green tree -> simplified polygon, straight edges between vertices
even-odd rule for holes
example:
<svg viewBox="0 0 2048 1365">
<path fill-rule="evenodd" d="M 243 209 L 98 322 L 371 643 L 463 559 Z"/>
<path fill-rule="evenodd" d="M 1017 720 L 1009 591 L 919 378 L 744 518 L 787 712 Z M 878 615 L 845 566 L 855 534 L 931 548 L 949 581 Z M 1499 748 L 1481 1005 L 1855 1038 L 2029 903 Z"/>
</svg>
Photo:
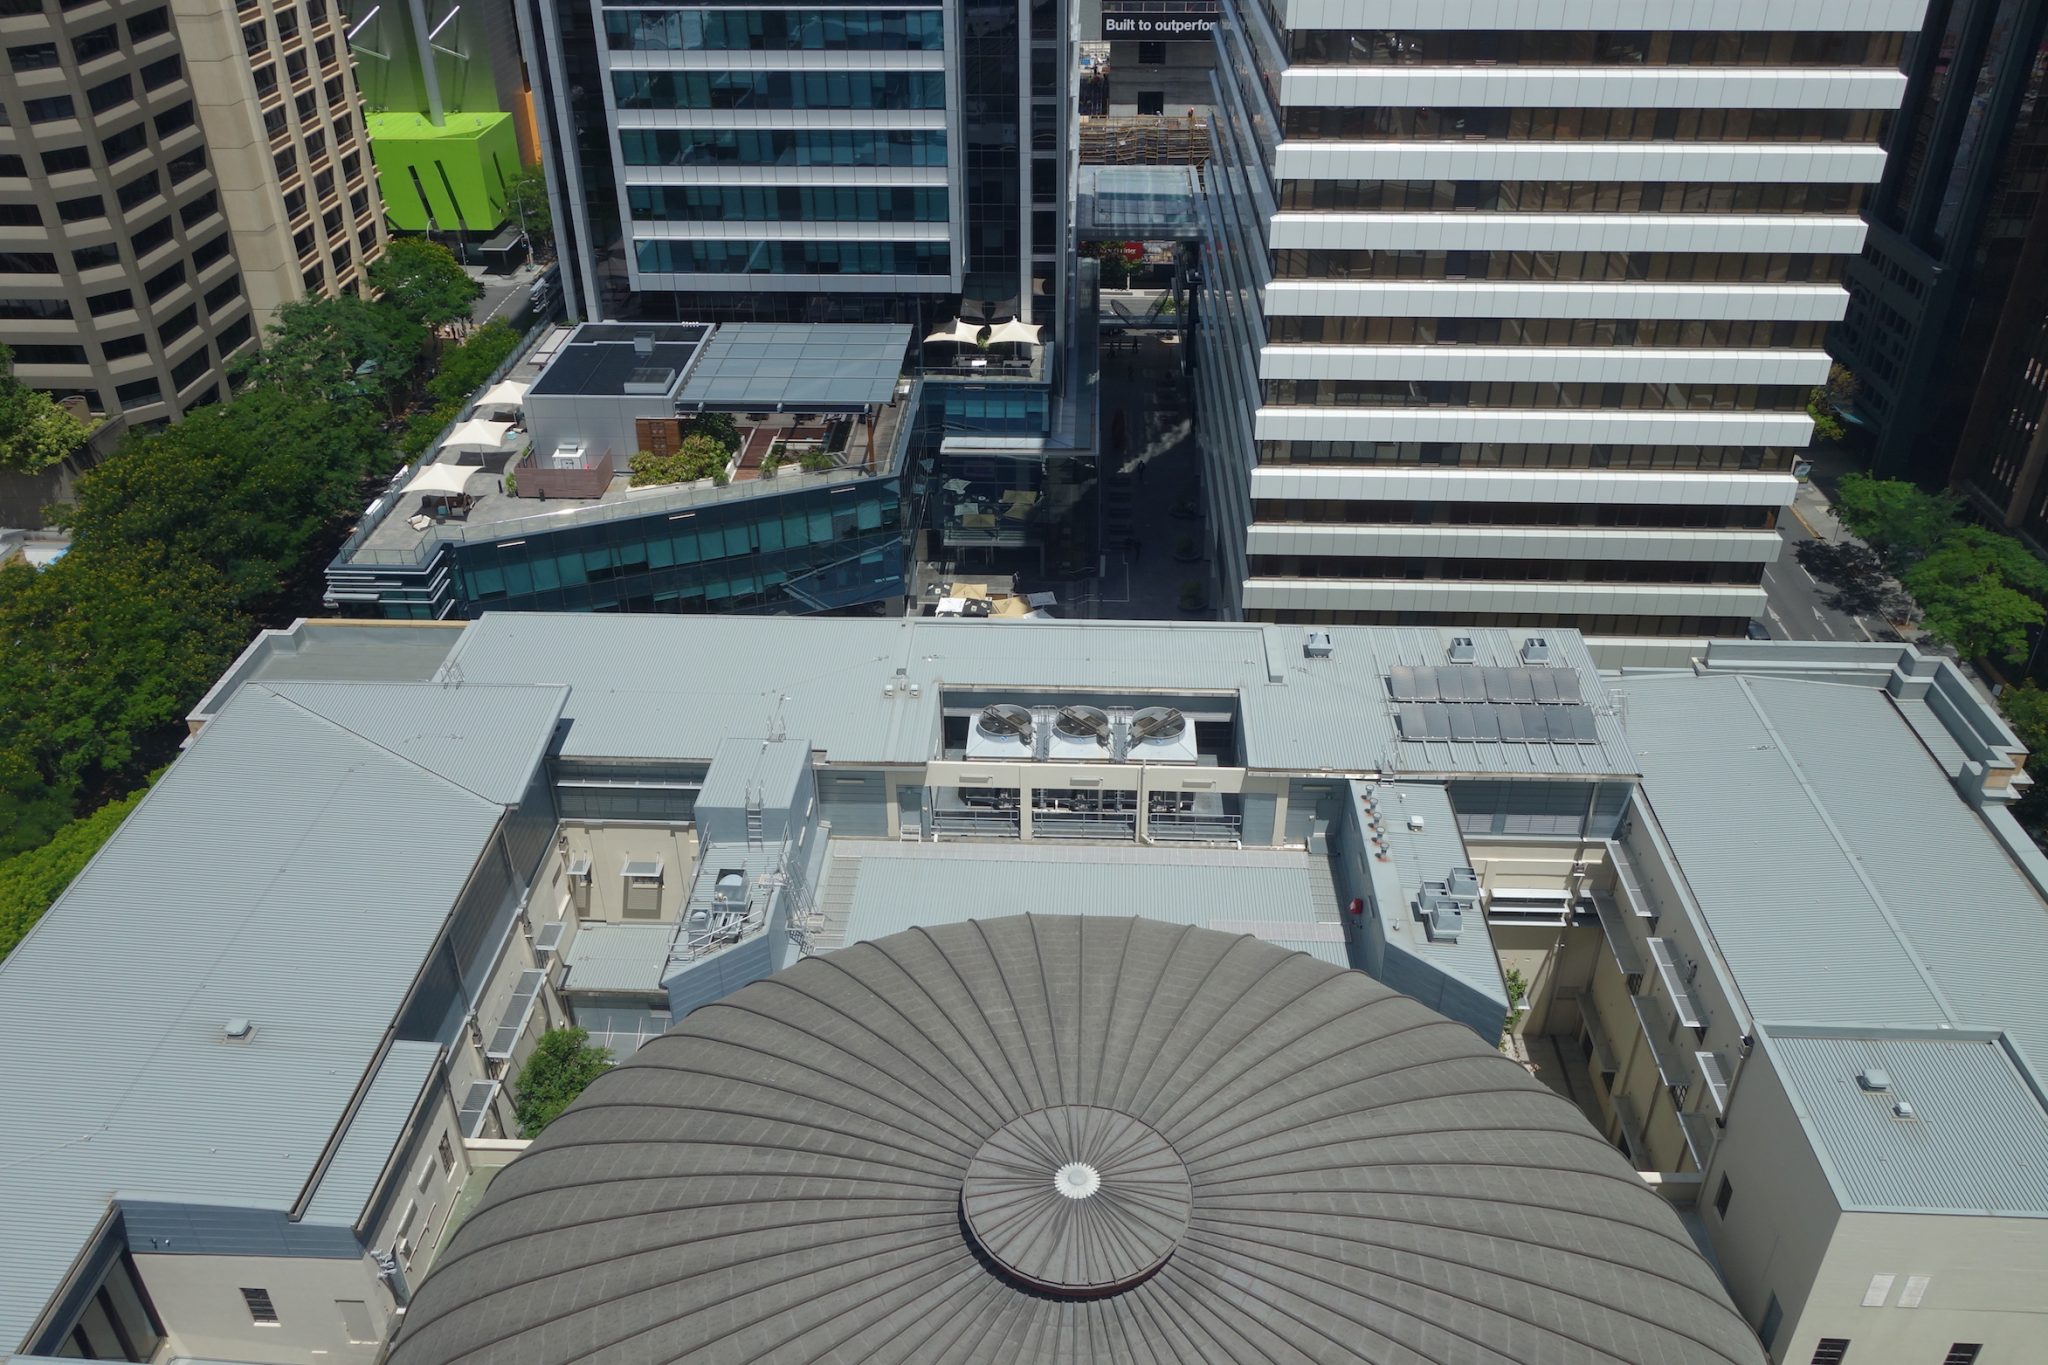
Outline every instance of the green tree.
<svg viewBox="0 0 2048 1365">
<path fill-rule="evenodd" d="M 379 293 L 379 301 L 397 310 L 403 318 L 432 330 L 468 318 L 480 288 L 448 248 L 421 238 L 401 238 L 391 241 L 382 255 L 367 268 L 370 284 Z"/>
<path fill-rule="evenodd" d="M 2039 598 L 2048 594 L 2048 569 L 2015 539 L 1977 526 L 1960 526 L 1951 531 L 1936 548 L 1905 572 L 1900 579 L 1923 611 L 1922 626 L 1936 639 L 1955 648 L 1963 657 L 2018 662 L 2027 654 L 2030 628 L 2039 627 L 2048 616 Z"/>
<path fill-rule="evenodd" d="M 2015 807 L 2014 814 L 2030 830 L 2039 832 L 2048 821 L 2048 692 L 2029 679 L 2019 685 L 2006 687 L 1999 700 L 1999 706 L 2015 735 L 2028 749 L 2026 770 L 2034 780 L 2033 786 Z"/>
<path fill-rule="evenodd" d="M 521 1071 L 517 1081 L 515 1110 L 524 1138 L 533 1138 L 572 1104 L 590 1082 L 614 1064 L 609 1050 L 589 1044 L 587 1031 L 577 1026 L 548 1030 L 540 1038 L 534 1053 Z"/>
<path fill-rule="evenodd" d="M 0 861 L 0 960 L 7 956 L 131 812 L 146 792 L 146 787 L 61 827 L 42 845 Z"/>
<path fill-rule="evenodd" d="M 33 764 L 49 787 L 89 794 L 125 788 L 174 753 L 181 717 L 235 656 L 248 638 L 248 623 L 236 613 L 231 592 L 219 573 L 204 562 L 77 547 L 45 571 L 15 564 L 0 572 L 0 750 Z"/>
<path fill-rule="evenodd" d="M 1857 472 L 1844 476 L 1834 499 L 1834 509 L 1844 524 L 1878 551 L 1895 568 L 1904 567 L 1932 552 L 1957 527 L 1961 501 L 1953 492 L 1929 493 L 1908 481 L 1875 479 Z"/>
<path fill-rule="evenodd" d="M 740 435 L 736 421 L 730 414 L 719 412 L 705 412 L 694 417 L 685 428 L 685 436 L 700 435 L 714 440 L 729 454 L 739 449 Z"/>
<path fill-rule="evenodd" d="M 551 209 L 543 167 L 537 165 L 521 167 L 506 183 L 505 212 L 508 220 L 517 224 L 532 239 L 538 242 L 551 242 L 553 237 Z"/>
<path fill-rule="evenodd" d="M 180 564 L 203 564 L 220 574 L 237 608 L 260 612 L 271 606 L 313 547 L 339 518 L 358 508 L 363 478 L 393 463 L 374 412 L 362 401 L 305 403 L 283 388 L 256 387 L 227 403 L 194 409 L 178 426 L 130 435 L 114 455 L 79 479 L 74 504 L 59 511 L 79 547 L 91 551 L 106 547 L 174 573 Z"/>
<path fill-rule="evenodd" d="M 73 818 L 73 793 L 67 788 L 50 785 L 31 756 L 18 750 L 0 751 L 0 859 L 41 844 Z"/>
<path fill-rule="evenodd" d="M 308 300 L 283 306 L 266 332 L 263 350 L 243 366 L 244 377 L 252 383 L 281 390 L 299 402 L 366 396 L 392 407 L 404 399 L 428 336 L 427 330 L 392 307 L 348 295 Z"/>
<path fill-rule="evenodd" d="M 687 482 L 709 478 L 720 484 L 726 483 L 730 452 L 713 437 L 702 434 L 691 434 L 684 437 L 676 451 L 665 456 L 642 450 L 629 459 L 629 485 L 635 487 Z"/>
<path fill-rule="evenodd" d="M 1860 382 L 1848 368 L 1838 363 L 1832 363 L 1825 384 L 1810 391 L 1808 411 L 1815 424 L 1815 439 L 1832 442 L 1842 441 L 1846 433 L 1843 419 L 1844 413 L 1860 389 Z"/>
<path fill-rule="evenodd" d="M 515 352 L 521 335 L 504 321 L 493 321 L 471 333 L 459 346 L 444 349 L 440 357 L 437 373 L 427 386 L 428 392 L 443 403 L 462 404 Z"/>
<path fill-rule="evenodd" d="M 13 352 L 0 345 L 0 469 L 21 472 L 36 472 L 64 460 L 86 440 L 93 428 L 61 407 L 47 394 L 21 384 L 12 372 Z"/>
</svg>

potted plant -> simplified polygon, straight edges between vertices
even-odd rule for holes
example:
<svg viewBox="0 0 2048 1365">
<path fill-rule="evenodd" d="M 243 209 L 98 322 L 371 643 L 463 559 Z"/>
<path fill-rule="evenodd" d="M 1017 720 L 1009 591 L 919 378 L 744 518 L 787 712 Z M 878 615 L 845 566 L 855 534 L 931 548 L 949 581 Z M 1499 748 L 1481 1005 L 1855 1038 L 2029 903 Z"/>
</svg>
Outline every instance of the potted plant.
<svg viewBox="0 0 2048 1365">
<path fill-rule="evenodd" d="M 1193 534 L 1184 533 L 1177 538 L 1173 553 L 1176 561 L 1186 563 L 1198 562 L 1201 558 L 1201 552 L 1198 540 Z"/>
<path fill-rule="evenodd" d="M 783 452 L 783 442 L 777 439 L 772 445 L 760 464 L 762 478 L 774 478 L 778 469 L 786 462 Z"/>
<path fill-rule="evenodd" d="M 829 471 L 837 466 L 836 458 L 822 449 L 810 449 L 801 453 L 798 459 L 799 466 L 805 473 L 815 473 Z"/>
<path fill-rule="evenodd" d="M 1183 612 L 1194 613 L 1205 611 L 1207 607 L 1205 586 L 1201 580 L 1189 579 L 1183 583 L 1179 598 L 1179 607 Z"/>
</svg>

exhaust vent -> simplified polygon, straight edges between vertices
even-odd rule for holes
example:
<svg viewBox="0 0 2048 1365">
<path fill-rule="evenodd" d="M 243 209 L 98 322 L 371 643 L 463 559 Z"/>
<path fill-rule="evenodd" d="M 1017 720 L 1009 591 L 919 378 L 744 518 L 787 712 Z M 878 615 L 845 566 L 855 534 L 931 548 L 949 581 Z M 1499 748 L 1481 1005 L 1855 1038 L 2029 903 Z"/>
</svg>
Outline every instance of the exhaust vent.
<svg viewBox="0 0 2048 1365">
<path fill-rule="evenodd" d="M 1474 640 L 1470 637 L 1460 636 L 1451 640 L 1448 649 L 1448 662 L 1455 664 L 1471 664 L 1476 662 L 1476 648 Z"/>
</svg>

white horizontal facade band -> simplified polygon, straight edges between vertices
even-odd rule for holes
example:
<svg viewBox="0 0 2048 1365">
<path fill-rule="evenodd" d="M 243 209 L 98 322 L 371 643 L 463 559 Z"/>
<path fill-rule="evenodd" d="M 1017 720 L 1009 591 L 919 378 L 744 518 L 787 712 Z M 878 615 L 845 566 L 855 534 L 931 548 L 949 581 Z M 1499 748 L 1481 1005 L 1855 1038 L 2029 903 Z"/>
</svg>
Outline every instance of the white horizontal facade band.
<svg viewBox="0 0 2048 1365">
<path fill-rule="evenodd" d="M 1248 577 L 1242 588 L 1242 607 L 1247 610 L 1335 610 L 1487 613 L 1498 612 L 1656 616 L 1679 615 L 1750 617 L 1761 613 L 1766 598 L 1762 588 L 1733 585 L 1578 584 L 1549 582 L 1425 581 L 1378 579 L 1299 579 Z"/>
<path fill-rule="evenodd" d="M 1846 311 L 1847 291 L 1837 284 L 1786 285 L 1492 281 L 1284 281 L 1274 281 L 1263 288 L 1266 316 L 1725 319 L 1837 322 Z"/>
<path fill-rule="evenodd" d="M 1578 503 L 1626 505 L 1783 507 L 1791 502 L 1798 483 L 1789 473 L 1728 473 L 1696 471 L 1552 470 L 1494 468 L 1264 465 L 1251 471 L 1251 497 L 1379 501 Z"/>
<path fill-rule="evenodd" d="M 860 293 L 922 293 L 943 294 L 961 289 L 960 275 L 901 275 L 819 274 L 789 275 L 736 273 L 677 273 L 645 272 L 629 267 L 630 283 L 635 290 L 794 293 L 829 291 Z"/>
<path fill-rule="evenodd" d="M 605 63 L 611 70 L 806 71 L 943 71 L 945 52 L 919 50 L 831 51 L 776 50 L 770 51 L 614 51 L 609 52 Z"/>
<path fill-rule="evenodd" d="M 1535 214 L 1486 212 L 1372 213 L 1282 212 L 1270 218 L 1269 239 L 1271 249 L 1504 250 L 1723 252 L 1854 254 L 1861 251 L 1867 226 L 1860 217 L 1816 215 L 1619 214 Z"/>
<path fill-rule="evenodd" d="M 1559 560 L 1589 559 L 1658 562 L 1773 563 L 1784 543 L 1777 531 L 1492 527 L 1379 524 L 1353 526 L 1255 523 L 1246 530 L 1248 554 L 1281 554 L 1434 557 L 1480 560 L 1513 558 Z"/>
<path fill-rule="evenodd" d="M 1582 382 L 1659 383 L 1666 382 L 1818 385 L 1826 381 L 1831 357 L 1821 350 L 1660 349 L 1617 346 L 1602 348 L 1460 345 L 1409 346 L 1269 345 L 1260 350 L 1259 376 L 1268 379 L 1441 380 L 1492 380 L 1567 383 Z"/>
<path fill-rule="evenodd" d="M 1260 406 L 1254 418 L 1256 440 L 1518 444 L 1700 445 L 1720 447 L 1805 447 L 1813 425 L 1807 413 L 1694 410 L 1522 409 L 1454 407 L 1341 408 Z"/>
<path fill-rule="evenodd" d="M 654 110 L 620 109 L 616 115 L 619 130 L 720 129 L 800 131 L 943 131 L 948 127 L 946 109 L 922 110 Z"/>
<path fill-rule="evenodd" d="M 1467 142 L 1282 142 L 1274 161 L 1276 179 L 1339 180 L 1527 181 L 1723 183 L 1874 184 L 1882 177 L 1885 153 L 1878 145 L 1813 143 L 1536 142 L 1487 140 Z"/>
<path fill-rule="evenodd" d="M 1926 0 L 1543 0 L 1543 4 L 1523 0 L 1273 0 L 1282 24 L 1296 29 L 1630 31 L 1918 31 L 1922 22 Z"/>
<path fill-rule="evenodd" d="M 948 183 L 947 167 L 870 167 L 741 166 L 715 164 L 682 166 L 635 166 L 622 168 L 622 180 L 625 185 L 695 185 L 836 187 L 945 187 Z"/>
<path fill-rule="evenodd" d="M 1283 107 L 1509 108 L 1774 109 L 1896 109 L 1903 99 L 1907 78 L 1894 70 L 1859 68 L 1428 66 L 1296 66 L 1283 70 L 1279 91 Z"/>
<path fill-rule="evenodd" d="M 726 240 L 871 241 L 941 242 L 952 240 L 948 223 L 804 221 L 657 221 L 634 221 L 629 231 L 636 240 Z"/>
</svg>

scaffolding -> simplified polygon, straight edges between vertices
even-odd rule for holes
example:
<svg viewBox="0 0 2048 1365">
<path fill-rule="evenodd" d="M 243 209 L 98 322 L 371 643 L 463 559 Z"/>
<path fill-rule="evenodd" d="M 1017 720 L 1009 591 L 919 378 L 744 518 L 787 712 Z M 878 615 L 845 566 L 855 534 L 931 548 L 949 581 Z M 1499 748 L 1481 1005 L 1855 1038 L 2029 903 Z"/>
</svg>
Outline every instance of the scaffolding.
<svg viewBox="0 0 2048 1365">
<path fill-rule="evenodd" d="M 1153 165 L 1157 164 L 1202 165 L 1210 158 L 1210 139 L 1206 120 L 1181 116 L 1141 115 L 1133 116 L 1085 116 L 1080 119 L 1080 162 L 1085 165 Z"/>
</svg>

